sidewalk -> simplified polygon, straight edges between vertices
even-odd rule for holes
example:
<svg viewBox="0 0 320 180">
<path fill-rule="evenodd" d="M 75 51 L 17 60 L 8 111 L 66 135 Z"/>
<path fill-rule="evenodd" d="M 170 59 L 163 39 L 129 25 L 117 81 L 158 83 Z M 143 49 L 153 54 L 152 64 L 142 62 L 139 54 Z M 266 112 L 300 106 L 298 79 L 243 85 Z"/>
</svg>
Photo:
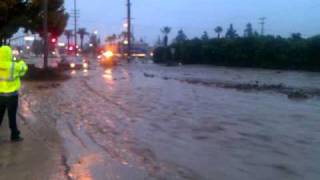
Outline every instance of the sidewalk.
<svg viewBox="0 0 320 180">
<path fill-rule="evenodd" d="M 60 158 L 56 152 L 54 152 L 58 149 L 51 144 L 50 146 L 38 137 L 38 135 L 34 133 L 34 130 L 30 129 L 28 125 L 22 122 L 21 118 L 18 118 L 19 127 L 25 140 L 22 142 L 14 143 L 9 140 L 10 134 L 8 126 L 8 119 L 4 118 L 3 124 L 0 128 L 0 180 L 38 180 L 63 179 L 63 173 L 61 176 L 57 167 L 59 167 Z"/>
</svg>

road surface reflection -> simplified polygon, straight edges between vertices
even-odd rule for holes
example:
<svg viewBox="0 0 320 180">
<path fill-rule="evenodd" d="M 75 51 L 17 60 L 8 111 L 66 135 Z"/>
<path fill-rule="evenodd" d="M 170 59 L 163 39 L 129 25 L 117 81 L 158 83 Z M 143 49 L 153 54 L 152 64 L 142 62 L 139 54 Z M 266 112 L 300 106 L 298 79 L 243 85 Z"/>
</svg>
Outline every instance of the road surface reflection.
<svg viewBox="0 0 320 180">
<path fill-rule="evenodd" d="M 113 70 L 110 68 L 109 68 L 105 70 L 103 76 L 103 77 L 109 85 L 113 85 L 114 83 L 113 74 Z"/>
</svg>

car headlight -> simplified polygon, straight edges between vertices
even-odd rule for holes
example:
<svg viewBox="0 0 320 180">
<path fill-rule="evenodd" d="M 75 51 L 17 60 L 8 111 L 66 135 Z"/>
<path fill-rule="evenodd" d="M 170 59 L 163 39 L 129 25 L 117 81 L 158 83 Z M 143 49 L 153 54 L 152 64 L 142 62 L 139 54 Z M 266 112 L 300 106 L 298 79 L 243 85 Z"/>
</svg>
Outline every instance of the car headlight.
<svg viewBox="0 0 320 180">
<path fill-rule="evenodd" d="M 88 68 L 88 63 L 83 63 L 83 68 L 86 69 Z"/>
<path fill-rule="evenodd" d="M 107 51 L 102 54 L 107 58 L 112 58 L 114 55 L 112 51 Z"/>
<path fill-rule="evenodd" d="M 70 63 L 70 68 L 75 68 L 76 64 L 74 63 Z"/>
</svg>

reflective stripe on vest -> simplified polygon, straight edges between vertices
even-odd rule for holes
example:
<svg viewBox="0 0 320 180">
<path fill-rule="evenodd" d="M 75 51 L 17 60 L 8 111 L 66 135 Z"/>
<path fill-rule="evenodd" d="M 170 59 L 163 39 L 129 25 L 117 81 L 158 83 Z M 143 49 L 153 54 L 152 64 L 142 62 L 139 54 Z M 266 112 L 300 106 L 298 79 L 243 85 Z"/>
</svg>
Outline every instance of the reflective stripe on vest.
<svg viewBox="0 0 320 180">
<path fill-rule="evenodd" d="M 0 81 L 13 81 L 14 79 L 14 69 L 15 63 L 13 62 L 11 62 L 11 65 L 9 71 L 9 77 L 7 78 L 1 78 L 0 76 Z"/>
</svg>

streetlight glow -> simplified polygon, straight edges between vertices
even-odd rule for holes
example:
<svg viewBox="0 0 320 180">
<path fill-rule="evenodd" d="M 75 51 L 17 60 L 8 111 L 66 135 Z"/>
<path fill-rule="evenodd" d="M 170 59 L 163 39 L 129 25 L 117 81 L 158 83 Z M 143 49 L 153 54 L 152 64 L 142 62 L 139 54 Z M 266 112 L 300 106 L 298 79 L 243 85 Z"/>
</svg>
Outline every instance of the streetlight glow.
<svg viewBox="0 0 320 180">
<path fill-rule="evenodd" d="M 124 28 L 128 28 L 128 23 L 126 21 L 123 25 Z"/>
<path fill-rule="evenodd" d="M 64 47 L 65 45 L 66 44 L 61 42 L 59 43 L 58 44 L 59 47 Z"/>
</svg>

